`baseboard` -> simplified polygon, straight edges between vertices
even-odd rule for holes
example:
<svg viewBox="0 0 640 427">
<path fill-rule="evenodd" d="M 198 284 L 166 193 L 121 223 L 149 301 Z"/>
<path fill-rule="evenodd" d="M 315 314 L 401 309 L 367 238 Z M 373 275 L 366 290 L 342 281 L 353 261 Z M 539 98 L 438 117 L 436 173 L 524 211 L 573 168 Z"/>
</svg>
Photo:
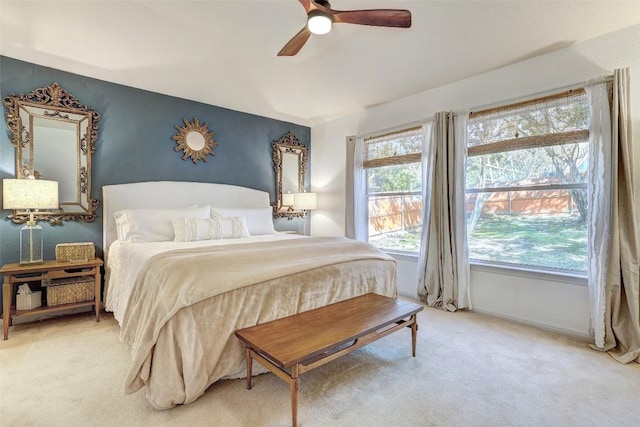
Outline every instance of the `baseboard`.
<svg viewBox="0 0 640 427">
<path fill-rule="evenodd" d="M 406 299 L 414 301 L 420 302 L 420 300 L 416 294 L 411 295 L 410 293 L 404 292 L 402 290 L 398 289 L 398 295 L 403 298 Z"/>
<path fill-rule="evenodd" d="M 564 335 L 574 339 L 588 343 L 593 343 L 595 339 L 579 331 L 555 327 L 529 320 L 502 315 L 487 311 L 474 309 L 473 308 L 472 312 L 520 324 Z"/>
</svg>

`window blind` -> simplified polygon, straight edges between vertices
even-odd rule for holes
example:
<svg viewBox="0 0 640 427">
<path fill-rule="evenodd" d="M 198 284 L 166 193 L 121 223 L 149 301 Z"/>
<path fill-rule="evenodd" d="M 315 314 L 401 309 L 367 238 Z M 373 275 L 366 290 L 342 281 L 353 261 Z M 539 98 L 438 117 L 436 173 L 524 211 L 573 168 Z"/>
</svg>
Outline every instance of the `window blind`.
<svg viewBox="0 0 640 427">
<path fill-rule="evenodd" d="M 421 161 L 421 155 L 423 139 L 423 130 L 422 126 L 418 126 L 412 128 L 366 138 L 363 145 L 363 165 L 364 169 L 385 166 L 406 164 Z"/>
<path fill-rule="evenodd" d="M 468 156 L 486 155 L 501 152 L 584 142 L 588 142 L 589 134 L 589 110 L 586 93 L 583 88 L 507 106 L 499 107 L 470 114 L 468 132 Z"/>
</svg>

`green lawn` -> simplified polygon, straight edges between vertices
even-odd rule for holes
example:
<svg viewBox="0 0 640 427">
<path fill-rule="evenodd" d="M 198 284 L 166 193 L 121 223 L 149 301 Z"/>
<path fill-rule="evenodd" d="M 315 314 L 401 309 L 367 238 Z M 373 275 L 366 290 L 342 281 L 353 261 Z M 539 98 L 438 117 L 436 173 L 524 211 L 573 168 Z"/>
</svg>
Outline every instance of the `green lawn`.
<svg viewBox="0 0 640 427">
<path fill-rule="evenodd" d="M 412 252 L 418 252 L 420 248 L 421 229 L 416 230 L 406 230 L 403 232 L 396 232 L 370 237 L 369 241 L 371 243 L 379 248 L 389 250 L 396 250 Z"/>
<path fill-rule="evenodd" d="M 534 215 L 483 215 L 478 222 L 475 229 L 469 238 L 469 251 L 471 257 L 478 260 L 500 262 L 581 272 L 587 272 L 587 233 L 586 224 L 579 223 L 577 215 L 552 216 Z M 402 233 L 395 233 L 370 238 L 371 243 L 385 249 L 411 251 L 415 252 L 419 250 L 420 230 L 413 230 Z"/>
<path fill-rule="evenodd" d="M 534 215 L 483 215 L 469 238 L 469 250 L 472 258 L 518 264 L 575 271 L 587 271 L 587 233 L 586 224 L 579 223 L 577 215 L 548 216 Z"/>
</svg>

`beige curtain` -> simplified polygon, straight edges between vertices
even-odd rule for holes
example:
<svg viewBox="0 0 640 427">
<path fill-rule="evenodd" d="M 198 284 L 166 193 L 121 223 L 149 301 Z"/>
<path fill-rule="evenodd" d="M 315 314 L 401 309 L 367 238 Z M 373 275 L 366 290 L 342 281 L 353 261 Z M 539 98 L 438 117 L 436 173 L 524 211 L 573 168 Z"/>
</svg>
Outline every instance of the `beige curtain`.
<svg viewBox="0 0 640 427">
<path fill-rule="evenodd" d="M 635 362 L 640 363 L 640 249 L 638 223 L 638 202 L 635 198 L 633 176 L 634 171 L 629 91 L 629 69 L 622 69 L 614 72 L 611 112 L 612 146 L 612 158 L 611 233 L 605 294 L 605 336 L 604 349 L 618 361 L 624 363 Z"/>
<path fill-rule="evenodd" d="M 422 156 L 423 182 L 423 226 L 418 266 L 419 283 L 418 294 L 427 305 L 453 311 L 463 308 L 471 308 L 468 283 L 469 273 L 468 254 L 464 218 L 464 174 L 466 155 L 466 115 L 459 115 L 454 118 L 453 114 L 442 112 L 435 114 L 432 125 L 430 138 L 426 138 Z"/>
</svg>

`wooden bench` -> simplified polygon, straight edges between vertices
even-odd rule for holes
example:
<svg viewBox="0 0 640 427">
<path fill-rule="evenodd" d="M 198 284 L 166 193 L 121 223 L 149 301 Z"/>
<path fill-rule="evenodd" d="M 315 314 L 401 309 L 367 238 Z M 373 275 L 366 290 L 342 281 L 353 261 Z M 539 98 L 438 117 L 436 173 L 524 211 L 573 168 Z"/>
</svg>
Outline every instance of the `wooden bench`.
<svg viewBox="0 0 640 427">
<path fill-rule="evenodd" d="M 292 425 L 296 427 L 299 383 L 299 375 L 332 361 L 365 345 L 406 327 L 411 327 L 412 349 L 412 357 L 416 356 L 417 313 L 424 309 L 422 305 L 386 297 L 371 293 L 333 304 L 262 324 L 236 331 L 236 336 L 245 344 L 247 373 L 247 389 L 251 389 L 252 375 L 252 360 L 254 359 L 290 385 L 292 412 Z"/>
</svg>

